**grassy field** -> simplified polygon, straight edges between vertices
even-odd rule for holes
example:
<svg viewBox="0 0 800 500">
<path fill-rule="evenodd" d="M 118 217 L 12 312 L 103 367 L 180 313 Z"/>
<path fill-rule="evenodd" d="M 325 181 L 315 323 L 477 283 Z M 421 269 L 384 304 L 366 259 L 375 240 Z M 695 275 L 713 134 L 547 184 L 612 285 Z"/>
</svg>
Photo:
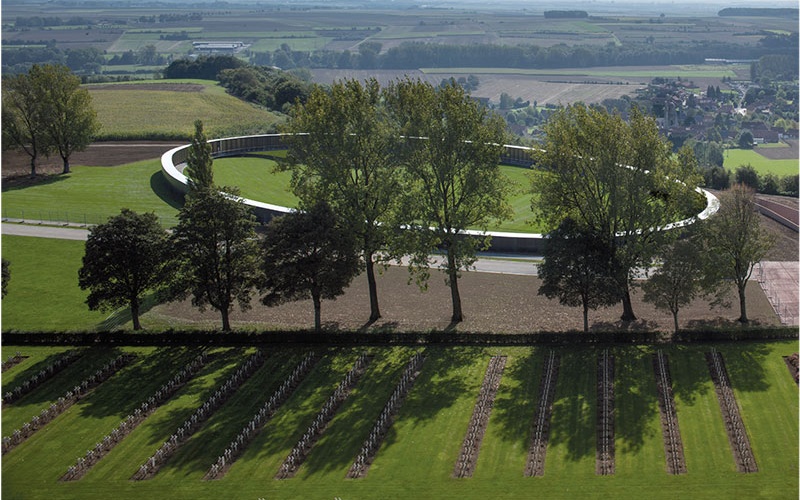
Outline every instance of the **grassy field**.
<svg viewBox="0 0 800 500">
<path fill-rule="evenodd" d="M 242 196 L 263 202 L 295 208 L 298 200 L 290 191 L 291 172 L 275 172 L 277 162 L 265 156 L 248 156 L 244 157 L 221 158 L 214 161 L 214 169 L 215 181 L 220 185 L 240 187 Z M 501 169 L 512 189 L 509 201 L 513 210 L 512 218 L 492 228 L 492 230 L 514 232 L 535 232 L 540 229 L 532 224 L 531 197 L 529 190 L 531 170 L 518 167 L 503 165 Z M 271 152 L 266 155 L 275 154 Z"/>
<path fill-rule="evenodd" d="M 171 191 L 161 172 L 160 159 L 154 159 L 113 167 L 96 167 L 74 166 L 70 174 L 50 177 L 47 182 L 31 186 L 3 189 L 2 212 L 4 217 L 34 220 L 65 221 L 94 224 L 105 222 L 109 216 L 117 215 L 122 208 L 129 208 L 138 212 L 154 212 L 165 226 L 176 225 L 178 211 L 183 201 Z"/>
<path fill-rule="evenodd" d="M 280 120 L 277 115 L 227 94 L 224 89 L 211 81 L 195 80 L 157 80 L 132 83 L 108 85 L 90 85 L 86 87 L 89 91 L 102 128 L 98 136 L 99 139 L 180 138 L 190 138 L 194 131 L 194 120 L 202 119 L 207 136 L 211 138 L 260 132 L 269 130 Z"/>
<path fill-rule="evenodd" d="M 561 361 L 544 477 L 523 478 L 531 423 L 538 398 L 538 383 L 547 347 L 485 348 L 424 348 L 427 360 L 365 479 L 350 480 L 344 476 L 397 381 L 404 364 L 417 348 L 332 349 L 324 351 L 320 362 L 222 479 L 214 481 L 201 480 L 208 468 L 303 355 L 301 349 L 274 349 L 264 365 L 217 411 L 151 481 L 130 481 L 138 466 L 220 385 L 251 350 L 212 349 L 213 361 L 106 456 L 82 480 L 66 483 L 57 480 L 72 464 L 193 356 L 191 350 L 182 348 L 124 348 L 137 353 L 139 358 L 3 458 L 2 495 L 17 499 L 54 498 L 195 498 L 518 498 L 633 497 L 646 493 L 653 498 L 742 498 L 796 498 L 798 487 L 798 422 L 797 389 L 781 357 L 796 350 L 796 341 L 761 343 L 741 343 L 712 346 L 723 352 L 759 468 L 758 474 L 737 473 L 703 355 L 710 345 L 665 346 L 671 365 L 679 420 L 689 473 L 680 477 L 666 474 L 650 346 L 611 346 L 617 361 L 616 392 L 616 475 L 604 477 L 595 476 L 595 366 L 598 349 L 583 347 L 555 347 Z M 361 350 L 376 356 L 293 480 L 273 479 L 281 463 Z M 483 442 L 473 479 L 453 479 L 452 472 L 489 358 L 504 354 L 508 359 Z M 76 364 L 2 412 L 4 435 L 45 405 L 115 353 L 95 347 Z M 3 346 L 3 359 L 18 351 L 31 357 L 4 374 L 4 389 L 15 386 L 57 354 L 57 348 Z"/>
<path fill-rule="evenodd" d="M 2 257 L 10 262 L 11 277 L 8 295 L 2 300 L 2 316 L 3 330 L 35 331 L 40 330 L 92 330 L 107 317 L 107 313 L 89 311 L 85 301 L 88 294 L 78 287 L 78 270 L 81 265 L 85 244 L 81 241 L 58 240 L 4 235 L 2 239 Z"/>
<path fill-rule="evenodd" d="M 725 157 L 723 166 L 727 169 L 735 172 L 736 168 L 749 164 L 761 175 L 769 173 L 780 176 L 791 175 L 797 175 L 799 166 L 798 159 L 775 160 L 764 157 L 753 150 L 735 149 L 727 149 L 724 154 Z"/>
</svg>

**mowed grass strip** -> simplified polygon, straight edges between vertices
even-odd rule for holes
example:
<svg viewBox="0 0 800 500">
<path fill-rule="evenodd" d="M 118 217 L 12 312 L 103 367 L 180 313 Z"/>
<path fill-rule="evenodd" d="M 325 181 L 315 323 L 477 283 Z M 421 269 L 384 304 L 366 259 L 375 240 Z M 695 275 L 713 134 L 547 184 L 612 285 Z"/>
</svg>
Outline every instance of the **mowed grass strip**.
<svg viewBox="0 0 800 500">
<path fill-rule="evenodd" d="M 176 454 L 162 467 L 156 477 L 165 481 L 186 478 L 201 479 L 216 460 L 236 437 L 291 372 L 302 357 L 300 351 L 295 349 L 282 349 L 273 353 L 267 352 L 268 357 L 262 367 L 240 387 L 222 407 L 212 415 L 202 428 L 183 444 Z"/>
<path fill-rule="evenodd" d="M 358 355 L 356 350 L 329 350 L 297 389 L 293 395 L 264 427 L 261 432 L 225 476 L 216 482 L 229 484 L 251 480 L 263 483 L 275 481 L 282 482 L 303 482 L 298 478 L 279 480 L 274 479 L 281 465 L 292 449 L 309 427 L 320 410 L 345 375 L 350 370 Z"/>
<path fill-rule="evenodd" d="M 119 350 L 113 349 L 96 348 L 89 351 L 83 356 L 56 376 L 43 384 L 13 404 L 4 406 L 2 413 L 2 427 L 4 435 L 10 434 L 34 416 L 38 416 L 40 412 L 97 371 L 105 364 L 120 354 Z M 104 385 L 100 384 L 94 391 L 98 390 Z M 44 428 L 54 425 L 52 421 Z"/>
<path fill-rule="evenodd" d="M 251 353 L 252 349 L 221 348 L 208 353 L 212 357 L 206 366 L 171 398 L 146 419 L 87 474 L 81 481 L 94 484 L 114 480 L 127 481 L 150 456 L 193 414 L 238 367 L 241 362 Z M 183 362 L 169 363 L 165 374 L 161 375 L 166 382 L 192 358 L 188 358 Z M 112 428 L 107 428 L 104 433 L 110 432 Z"/>
<path fill-rule="evenodd" d="M 773 174 L 779 176 L 798 175 L 798 159 L 773 160 L 759 154 L 755 150 L 733 149 L 727 149 L 724 154 L 724 161 L 723 166 L 727 169 L 735 173 L 736 169 L 741 166 L 750 165 L 757 171 L 760 176 L 768 174 Z"/>
<path fill-rule="evenodd" d="M 2 393 L 4 394 L 21 385 L 24 381 L 29 379 L 47 367 L 51 365 L 60 358 L 68 351 L 76 350 L 80 353 L 80 348 L 74 348 L 58 346 L 39 347 L 37 346 L 11 346 L 3 351 L 3 361 L 18 354 L 25 359 L 3 372 L 2 377 Z"/>
</svg>

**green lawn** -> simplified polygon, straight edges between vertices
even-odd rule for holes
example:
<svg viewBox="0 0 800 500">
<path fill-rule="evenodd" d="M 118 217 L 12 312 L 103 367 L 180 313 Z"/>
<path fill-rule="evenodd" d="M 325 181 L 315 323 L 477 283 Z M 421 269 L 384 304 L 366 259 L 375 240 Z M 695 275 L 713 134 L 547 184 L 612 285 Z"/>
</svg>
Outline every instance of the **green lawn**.
<svg viewBox="0 0 800 500">
<path fill-rule="evenodd" d="M 85 301 L 88 294 L 78 287 L 78 270 L 81 266 L 85 244 L 81 241 L 62 240 L 4 235 L 2 239 L 2 255 L 10 264 L 11 277 L 8 287 L 8 293 L 2 302 L 2 330 L 38 331 L 66 331 L 93 330 L 107 317 L 107 313 L 89 311 Z"/>
<path fill-rule="evenodd" d="M 516 498 L 635 497 L 646 493 L 651 498 L 796 498 L 798 491 L 798 391 L 781 357 L 797 350 L 795 341 L 663 346 L 670 362 L 688 473 L 679 477 L 666 474 L 650 346 L 610 346 L 616 360 L 616 475 L 595 476 L 595 368 L 600 349 L 589 347 L 553 347 L 561 359 L 544 477 L 523 478 L 531 422 L 536 408 L 542 365 L 550 347 L 426 347 L 427 360 L 365 478 L 353 480 L 344 477 L 415 347 L 322 349 L 322 359 L 221 480 L 203 481 L 203 474 L 305 353 L 299 348 L 271 348 L 265 364 L 179 450 L 153 480 L 130 481 L 132 474 L 233 371 L 253 350 L 223 348 L 213 350 L 212 362 L 107 455 L 82 480 L 66 483 L 57 480 L 73 463 L 176 372 L 197 351 L 189 348 L 124 348 L 139 354 L 137 359 L 2 459 L 2 493 L 9 498 L 176 498 Z M 703 354 L 713 346 L 724 355 L 759 468 L 758 474 L 737 473 Z M 375 357 L 293 479 L 273 479 L 282 462 L 361 351 L 373 353 Z M 480 451 L 475 476 L 470 479 L 453 479 L 452 473 L 490 356 L 507 355 L 507 362 Z M 116 352 L 96 347 L 78 363 L 38 389 L 2 412 L 5 434 L 103 362 Z M 17 351 L 32 356 L 3 375 L 16 381 L 57 352 L 54 348 L 2 346 L 3 359 Z"/>
<path fill-rule="evenodd" d="M 99 167 L 73 166 L 70 174 L 50 177 L 46 182 L 28 187 L 3 189 L 2 198 L 2 212 L 4 217 L 34 220 L 61 221 L 95 224 L 104 222 L 111 216 L 118 214 L 123 207 L 139 212 L 155 212 L 164 226 L 174 226 L 177 222 L 177 214 L 182 202 L 182 198 L 172 192 L 161 171 L 160 158 L 113 167 Z"/>
<path fill-rule="evenodd" d="M 281 206 L 296 207 L 298 199 L 290 192 L 291 172 L 275 172 L 276 162 L 264 155 L 253 155 L 244 157 L 219 158 L 214 161 L 214 170 L 215 182 L 220 185 L 239 186 L 244 197 Z M 511 219 L 491 228 L 496 231 L 521 232 L 536 232 L 540 230 L 532 221 L 533 215 L 531 211 L 530 177 L 533 172 L 529 169 L 501 164 L 501 170 L 507 179 L 507 184 L 510 188 L 509 202 L 513 211 Z M 280 152 L 270 152 L 265 155 L 273 155 Z"/>
<path fill-rule="evenodd" d="M 761 175 L 769 173 L 780 176 L 793 175 L 798 175 L 799 164 L 798 159 L 774 160 L 764 157 L 753 150 L 733 149 L 727 149 L 724 154 L 725 157 L 723 166 L 730 171 L 735 172 L 736 168 L 749 164 Z"/>
</svg>

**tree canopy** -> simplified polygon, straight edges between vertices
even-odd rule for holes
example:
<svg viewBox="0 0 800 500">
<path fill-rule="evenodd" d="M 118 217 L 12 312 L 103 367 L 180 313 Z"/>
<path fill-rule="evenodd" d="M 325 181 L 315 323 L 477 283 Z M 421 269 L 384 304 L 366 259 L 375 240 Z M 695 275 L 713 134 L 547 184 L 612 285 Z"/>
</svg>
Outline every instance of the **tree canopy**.
<svg viewBox="0 0 800 500">
<path fill-rule="evenodd" d="M 760 217 L 756 209 L 753 189 L 737 183 L 729 190 L 720 195 L 720 210 L 704 224 L 704 233 L 709 261 L 707 272 L 714 274 L 720 279 L 726 279 L 734 282 L 738 293 L 740 308 L 739 322 L 748 322 L 745 289 L 755 264 L 764 258 L 774 243 L 776 237 L 760 227 Z"/>
<path fill-rule="evenodd" d="M 487 231 L 490 222 L 507 218 L 510 213 L 507 197 L 507 181 L 498 167 L 504 136 L 504 121 L 468 96 L 460 85 L 453 81 L 441 88 L 421 81 L 403 80 L 388 89 L 388 103 L 405 141 L 398 153 L 403 162 L 405 178 L 400 219 L 408 229 L 405 233 L 407 251 L 413 255 L 412 269 L 428 269 L 430 252 L 440 247 L 446 254 L 445 268 L 452 301 L 452 322 L 463 320 L 458 280 L 460 272 L 474 264 L 476 249 L 488 247 L 488 238 L 469 237 L 464 233 L 469 227 Z"/>
<path fill-rule="evenodd" d="M 293 190 L 306 206 L 312 206 L 318 201 L 326 201 L 338 216 L 346 221 L 359 242 L 367 272 L 370 301 L 370 321 L 376 321 L 380 316 L 375 270 L 377 252 L 386 245 L 388 228 L 380 223 L 390 219 L 400 185 L 399 160 L 396 155 L 397 130 L 391 126 L 382 103 L 382 91 L 376 79 L 362 83 L 354 79 L 335 83 L 327 90 L 316 86 L 306 103 L 296 105 L 284 132 L 299 134 L 287 137 Z"/>
<path fill-rule="evenodd" d="M 147 292 L 157 292 L 165 286 L 171 274 L 169 267 L 169 240 L 167 232 L 161 226 L 156 215 L 152 213 L 139 214 L 128 209 L 122 209 L 121 214 L 111 217 L 106 223 L 91 227 L 86 243 L 82 266 L 79 271 L 79 286 L 90 291 L 86 301 L 90 310 L 108 310 L 123 306 L 129 306 L 134 330 L 141 329 L 139 317 L 142 301 Z"/>
<path fill-rule="evenodd" d="M 3 149 L 19 149 L 30 157 L 31 176 L 35 177 L 37 162 L 41 154 L 48 157 L 51 152 L 57 152 L 63 161 L 63 173 L 69 173 L 69 160 L 73 152 L 84 150 L 100 127 L 96 114 L 91 105 L 91 97 L 87 90 L 80 88 L 80 80 L 64 65 L 33 65 L 27 74 L 20 74 L 4 79 L 2 107 L 3 119 Z"/>
<path fill-rule="evenodd" d="M 693 190 L 699 181 L 693 151 L 684 149 L 674 157 L 667 141 L 660 136 L 654 120 L 633 109 L 629 122 L 600 108 L 573 105 L 555 113 L 546 126 L 546 141 L 537 159 L 544 172 L 533 181 L 532 209 L 550 232 L 569 216 L 580 226 L 594 233 L 607 246 L 617 265 L 609 271 L 623 305 L 622 319 L 628 321 L 636 319 L 630 299 L 630 284 L 634 268 L 648 263 L 660 245 L 674 237 L 674 233 L 661 230 L 665 225 L 690 215 L 701 201 Z"/>
<path fill-rule="evenodd" d="M 588 310 L 617 303 L 619 299 L 615 286 L 608 270 L 614 267 L 614 256 L 609 251 L 608 246 L 603 244 L 603 238 L 580 226 L 573 219 L 565 218 L 558 228 L 548 234 L 543 253 L 543 263 L 538 266 L 538 274 L 541 281 L 538 293 L 551 299 L 558 298 L 561 304 L 573 307 L 582 305 L 584 332 L 588 332 Z"/>
<path fill-rule="evenodd" d="M 234 304 L 238 303 L 242 310 L 248 309 L 257 274 L 257 259 L 258 249 L 254 227 L 254 218 L 234 188 L 220 188 L 225 192 L 209 189 L 191 191 L 186 197 L 186 202 L 179 214 L 179 224 L 174 228 L 173 238 L 179 268 L 173 291 L 173 298 L 182 298 L 191 293 L 193 304 L 203 310 L 207 305 L 220 312 L 224 332 L 230 330 L 229 316 Z"/>
<path fill-rule="evenodd" d="M 323 201 L 317 203 L 306 212 L 295 212 L 272 219 L 266 229 L 262 247 L 262 272 L 259 287 L 263 294 L 262 303 L 272 305 L 284 302 L 311 298 L 313 302 L 315 331 L 321 332 L 321 299 L 334 299 L 341 294 L 362 268 L 355 236 L 346 228 L 342 227 L 328 204 Z"/>
</svg>

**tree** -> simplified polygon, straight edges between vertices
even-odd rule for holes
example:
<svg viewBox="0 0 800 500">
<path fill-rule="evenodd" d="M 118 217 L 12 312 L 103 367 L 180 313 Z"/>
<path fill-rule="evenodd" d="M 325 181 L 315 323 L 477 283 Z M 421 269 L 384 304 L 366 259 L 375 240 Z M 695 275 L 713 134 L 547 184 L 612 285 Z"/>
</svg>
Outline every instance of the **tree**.
<svg viewBox="0 0 800 500">
<path fill-rule="evenodd" d="M 308 207 L 321 200 L 326 201 L 340 218 L 345 221 L 358 240 L 366 268 L 370 301 L 370 322 L 376 321 L 380 316 L 375 270 L 378 253 L 386 244 L 389 228 L 380 223 L 389 219 L 399 188 L 398 171 L 399 159 L 395 153 L 398 132 L 391 127 L 382 103 L 382 94 L 378 80 L 372 79 L 363 84 L 355 79 L 334 83 L 328 92 L 319 87 L 314 89 L 306 103 L 296 106 L 284 132 L 300 134 L 286 137 L 291 162 L 293 191 Z"/>
<path fill-rule="evenodd" d="M 108 310 L 124 306 L 129 306 L 134 330 L 142 329 L 139 318 L 141 304 L 147 292 L 158 291 L 164 287 L 171 273 L 168 260 L 168 233 L 162 228 L 155 213 L 140 214 L 123 208 L 120 214 L 109 218 L 107 222 L 91 228 L 86 243 L 82 266 L 79 271 L 79 287 L 90 292 L 86 300 L 90 310 Z"/>
<path fill-rule="evenodd" d="M 537 159 L 544 172 L 534 178 L 532 208 L 549 233 L 569 216 L 581 227 L 602 239 L 617 265 L 610 271 L 623 305 L 622 321 L 636 320 L 630 295 L 634 269 L 646 265 L 660 246 L 675 236 L 659 228 L 690 215 L 701 201 L 693 190 L 699 181 L 694 153 L 688 148 L 682 148 L 675 157 L 668 142 L 659 135 L 654 119 L 644 116 L 637 108 L 632 108 L 629 122 L 625 122 L 619 115 L 609 113 L 602 108 L 573 105 L 554 113 L 545 127 L 546 141 Z"/>
<path fill-rule="evenodd" d="M 679 331 L 678 313 L 682 307 L 692 302 L 702 291 L 705 284 L 703 256 L 695 236 L 677 240 L 663 249 L 661 253 L 661 265 L 654 273 L 642 286 L 644 293 L 644 301 L 652 304 L 658 309 L 669 310 L 673 316 L 675 333 Z"/>
<path fill-rule="evenodd" d="M 262 249 L 262 273 L 259 288 L 264 295 L 261 302 L 267 305 L 275 305 L 283 302 L 311 298 L 314 306 L 314 323 L 316 332 L 321 332 L 321 299 L 334 299 L 341 294 L 362 268 L 356 239 L 350 231 L 340 225 L 328 204 L 323 201 L 317 203 L 307 212 L 294 212 L 271 220 L 267 227 Z"/>
<path fill-rule="evenodd" d="M 754 140 L 753 136 L 751 132 L 745 129 L 740 135 L 738 140 L 738 144 L 740 148 L 745 149 L 752 149 L 753 147 Z"/>
<path fill-rule="evenodd" d="M 209 189 L 190 191 L 186 197 L 186 202 L 179 214 L 179 221 L 173 232 L 174 245 L 178 258 L 179 269 L 173 294 L 173 299 L 182 298 L 191 293 L 192 303 L 202 311 L 208 305 L 220 312 L 223 331 L 230 331 L 229 316 L 234 304 L 238 303 L 241 310 L 249 309 L 251 294 L 257 275 L 257 247 L 253 216 L 238 194 L 238 190 L 234 188 L 220 188 L 226 192 Z"/>
<path fill-rule="evenodd" d="M 774 243 L 775 236 L 760 227 L 760 217 L 755 207 L 754 191 L 746 186 L 737 184 L 720 196 L 720 210 L 705 223 L 705 240 L 708 246 L 709 263 L 706 270 L 720 279 L 732 280 L 736 285 L 739 298 L 740 310 L 739 322 L 747 323 L 745 288 L 748 280 L 756 263 L 764 258 Z"/>
<path fill-rule="evenodd" d="M 583 306 L 583 318 L 584 332 L 588 332 L 588 310 L 617 303 L 619 297 L 609 275 L 608 269 L 614 265 L 613 258 L 601 238 L 581 227 L 573 219 L 568 218 L 563 220 L 557 229 L 548 234 L 543 253 L 544 261 L 538 267 L 538 273 L 541 283 L 537 294 L 552 298 L 558 298 L 561 304 L 573 307 Z"/>
<path fill-rule="evenodd" d="M 91 97 L 86 89 L 80 89 L 80 79 L 71 73 L 68 67 L 61 65 L 33 65 L 27 74 L 17 75 L 4 80 L 3 89 L 3 148 L 21 149 L 30 157 L 31 177 L 35 177 L 37 162 L 40 155 L 48 156 L 52 151 L 57 151 L 63 162 L 63 173 L 69 173 L 69 159 L 74 152 L 85 150 L 100 127 L 96 114 L 91 105 Z"/>
<path fill-rule="evenodd" d="M 38 158 L 42 155 L 47 156 L 51 150 L 51 145 L 47 139 L 45 127 L 44 104 L 40 89 L 34 83 L 35 79 L 30 75 L 39 71 L 38 66 L 33 66 L 28 74 L 20 74 L 2 79 L 2 142 L 4 150 L 13 149 L 23 151 L 30 159 L 31 178 L 35 178 Z"/>
<path fill-rule="evenodd" d="M 740 165 L 735 172 L 735 180 L 737 184 L 742 184 L 754 190 L 757 190 L 759 186 L 759 177 L 758 173 L 752 165 L 748 164 L 744 165 Z"/>
<path fill-rule="evenodd" d="M 0 260 L 1 264 L 2 275 L 1 284 L 1 289 L 2 297 L 4 298 L 8 291 L 8 284 L 10 280 L 11 275 L 10 268 L 10 263 L 7 259 L 3 258 Z"/>
<path fill-rule="evenodd" d="M 208 142 L 203 130 L 203 124 L 201 120 L 196 120 L 194 124 L 195 126 L 195 132 L 192 138 L 191 144 L 188 149 L 185 171 L 189 180 L 189 186 L 191 190 L 204 189 L 209 189 L 213 187 L 213 170 L 212 172 L 213 160 L 211 154 L 212 148 Z"/>
<path fill-rule="evenodd" d="M 80 78 L 70 72 L 66 66 L 58 65 L 54 66 L 49 65 L 30 69 L 33 86 L 40 88 L 43 95 L 44 128 L 47 140 L 62 159 L 64 175 L 70 172 L 70 157 L 74 152 L 85 150 L 101 127 L 96 113 L 92 106 L 92 98 L 87 90 L 80 88 Z"/>
<path fill-rule="evenodd" d="M 507 199 L 507 180 L 499 170 L 499 158 L 503 142 L 505 126 L 502 118 L 489 112 L 465 93 L 464 89 L 452 81 L 444 88 L 436 88 L 426 82 L 406 80 L 398 82 L 390 88 L 388 100 L 405 139 L 399 155 L 403 160 L 405 177 L 402 219 L 406 226 L 417 228 L 403 233 L 407 238 L 409 252 L 413 255 L 411 270 L 423 270 L 422 278 L 426 279 L 430 253 L 440 248 L 446 255 L 445 269 L 452 300 L 452 322 L 460 322 L 463 318 L 458 282 L 459 273 L 473 264 L 477 249 L 488 247 L 489 238 L 466 236 L 468 227 L 486 231 L 491 222 L 507 218 L 511 214 Z"/>
</svg>

